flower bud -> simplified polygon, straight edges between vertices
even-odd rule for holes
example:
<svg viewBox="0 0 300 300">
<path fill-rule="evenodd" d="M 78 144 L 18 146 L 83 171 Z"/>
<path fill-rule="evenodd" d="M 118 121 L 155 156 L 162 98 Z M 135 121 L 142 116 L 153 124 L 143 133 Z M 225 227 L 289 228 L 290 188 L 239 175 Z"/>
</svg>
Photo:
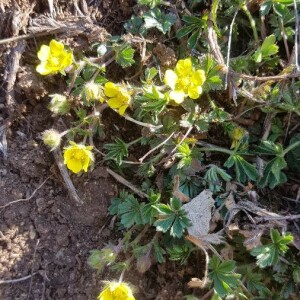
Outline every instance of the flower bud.
<svg viewBox="0 0 300 300">
<path fill-rule="evenodd" d="M 50 149 L 50 151 L 52 151 L 59 147 L 61 140 L 61 136 L 59 132 L 53 129 L 49 129 L 51 130 L 45 130 L 42 134 L 42 139 L 45 145 L 47 145 Z"/>
<path fill-rule="evenodd" d="M 48 96 L 52 97 L 50 103 L 48 107 L 54 114 L 63 115 L 69 112 L 70 106 L 66 96 L 59 94 L 53 94 Z"/>
<path fill-rule="evenodd" d="M 87 102 L 88 102 L 102 98 L 101 97 L 101 90 L 100 85 L 93 82 L 88 82 L 83 89 L 82 94 L 82 95 Z"/>
</svg>

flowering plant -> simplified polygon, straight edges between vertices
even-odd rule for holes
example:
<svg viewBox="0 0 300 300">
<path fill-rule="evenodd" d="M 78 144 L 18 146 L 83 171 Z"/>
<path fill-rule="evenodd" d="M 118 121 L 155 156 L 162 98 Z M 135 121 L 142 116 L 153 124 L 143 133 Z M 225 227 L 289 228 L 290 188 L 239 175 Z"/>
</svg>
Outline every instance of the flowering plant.
<svg viewBox="0 0 300 300">
<path fill-rule="evenodd" d="M 107 82 L 104 87 L 104 94 L 108 97 L 110 98 L 107 102 L 109 106 L 110 107 L 114 109 L 118 109 L 118 113 L 121 115 L 125 115 L 124 114 L 131 102 L 131 93 L 122 86 L 118 86 L 112 82 Z"/>
<path fill-rule="evenodd" d="M 70 141 L 70 145 L 69 146 L 64 148 L 64 162 L 71 171 L 77 174 L 78 173 L 83 169 L 86 173 L 89 166 L 90 166 L 94 159 L 94 157 L 91 151 L 93 147 L 91 146 L 87 146 Z"/>
<path fill-rule="evenodd" d="M 98 297 L 98 300 L 135 300 L 135 298 L 133 295 L 132 289 L 129 286 L 129 285 L 123 282 L 107 282 L 107 283 L 102 291 Z"/>
<path fill-rule="evenodd" d="M 64 70 L 72 64 L 73 60 L 73 55 L 71 51 L 65 49 L 64 44 L 53 39 L 50 42 L 49 46 L 45 45 L 42 45 L 37 55 L 41 63 L 36 67 L 36 71 L 42 75 L 55 74 L 59 72 L 64 74 Z"/>
<path fill-rule="evenodd" d="M 169 69 L 165 72 L 165 76 L 164 80 L 165 84 L 173 90 L 170 93 L 170 99 L 175 101 L 178 104 L 184 101 L 185 97 L 189 96 L 191 99 L 195 99 L 199 98 L 199 97 L 202 92 L 202 86 L 206 79 L 204 70 L 196 69 L 193 67 L 191 58 L 185 58 L 187 59 L 182 59 L 177 62 L 176 66 L 174 71 Z"/>
</svg>

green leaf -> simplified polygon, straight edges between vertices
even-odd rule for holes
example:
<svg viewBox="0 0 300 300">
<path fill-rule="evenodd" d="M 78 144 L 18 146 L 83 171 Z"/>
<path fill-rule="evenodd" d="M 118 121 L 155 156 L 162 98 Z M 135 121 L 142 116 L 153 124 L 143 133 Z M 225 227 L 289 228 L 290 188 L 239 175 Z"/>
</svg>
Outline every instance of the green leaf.
<svg viewBox="0 0 300 300">
<path fill-rule="evenodd" d="M 286 158 L 286 159 L 289 169 L 295 172 L 299 172 L 297 173 L 300 174 L 300 146 L 298 146 L 287 153 Z M 291 145 L 295 143 L 300 141 L 300 133 L 291 138 L 289 145 Z"/>
<path fill-rule="evenodd" d="M 186 228 L 190 225 L 190 220 L 186 217 L 186 213 L 181 207 L 182 205 L 179 199 L 171 198 L 170 200 L 170 204 L 158 204 L 153 207 L 159 212 L 158 220 L 154 221 L 154 225 L 158 231 L 166 232 L 170 230 L 170 235 L 174 237 L 181 238 Z"/>
<path fill-rule="evenodd" d="M 203 23 L 202 19 L 191 15 L 184 15 L 182 18 L 182 19 L 185 23 L 197 25 L 195 26 L 201 26 Z"/>
<path fill-rule="evenodd" d="M 161 195 L 158 193 L 150 192 L 149 197 L 149 203 L 146 203 L 144 207 L 143 208 L 143 214 L 145 221 L 145 223 L 152 225 L 153 222 L 156 217 L 157 217 L 158 213 L 156 209 L 155 210 L 155 205 L 159 204 Z"/>
<path fill-rule="evenodd" d="M 263 42 L 261 47 L 254 53 L 253 58 L 256 61 L 254 62 L 260 63 L 262 60 L 267 59 L 268 59 L 273 55 L 277 54 L 279 47 L 275 44 L 276 40 L 275 35 L 273 34 L 265 38 L 264 42 Z"/>
<path fill-rule="evenodd" d="M 168 32 L 173 24 L 174 24 L 176 20 L 176 16 L 172 14 L 166 14 L 162 13 L 160 9 L 156 7 L 155 7 L 144 14 L 143 16 L 145 23 L 145 28 L 148 29 L 152 28 L 156 28 L 164 34 Z"/>
<path fill-rule="evenodd" d="M 240 274 L 234 273 L 235 267 L 235 261 L 230 260 L 222 262 L 219 258 L 214 255 L 211 259 L 209 263 L 209 269 L 211 270 L 208 275 L 213 284 L 214 290 L 220 297 L 224 297 L 232 292 L 232 290 L 237 288 L 240 284 L 239 278 L 242 276 Z"/>
<path fill-rule="evenodd" d="M 254 165 L 251 164 L 246 161 L 243 157 L 238 154 L 232 154 L 227 160 L 224 165 L 225 166 L 229 168 L 233 166 L 235 167 L 236 177 L 239 182 L 243 183 L 245 182 L 247 178 L 254 181 L 258 178 L 258 172 Z"/>
<path fill-rule="evenodd" d="M 145 35 L 147 31 L 145 27 L 144 26 L 144 21 L 142 17 L 136 16 L 133 15 L 129 21 L 124 24 L 124 27 L 127 32 L 129 32 L 134 35 L 139 35 L 139 34 L 143 36 Z"/>
<path fill-rule="evenodd" d="M 104 145 L 104 148 L 108 151 L 105 157 L 106 160 L 115 160 L 118 165 L 120 166 L 124 157 L 128 157 L 128 146 L 125 142 L 118 138 L 117 137 L 115 143 L 112 143 Z"/>
<path fill-rule="evenodd" d="M 257 264 L 260 268 L 264 268 L 268 266 L 272 266 L 276 264 L 279 260 L 280 256 L 283 256 L 289 248 L 288 249 L 288 245 L 293 241 L 293 236 L 289 233 L 287 233 L 281 236 L 277 229 L 271 229 L 270 235 L 271 237 L 272 242 L 266 245 L 260 246 L 255 248 L 251 251 L 251 255 L 255 256 L 257 260 Z"/>
<path fill-rule="evenodd" d="M 145 220 L 144 218 L 143 211 L 145 204 L 144 202 L 140 203 L 134 196 L 130 195 L 129 195 L 124 202 L 123 202 L 118 206 L 119 212 L 119 214 L 121 218 L 121 223 L 124 227 L 128 228 L 135 224 L 140 225 L 141 225 L 145 224 Z"/>
<path fill-rule="evenodd" d="M 268 57 L 277 53 L 279 48 L 275 43 L 276 41 L 275 35 L 273 34 L 267 37 L 266 37 L 261 47 L 262 54 L 264 58 L 267 57 Z"/>
<path fill-rule="evenodd" d="M 180 39 L 187 35 L 193 31 L 197 29 L 197 26 L 193 24 L 189 25 L 188 25 L 181 28 L 177 31 L 176 36 L 179 40 Z"/>
<path fill-rule="evenodd" d="M 272 1 L 265 1 L 265 2 L 261 4 L 260 8 L 260 12 L 262 16 L 266 16 L 269 12 L 272 6 Z"/>
<path fill-rule="evenodd" d="M 170 256 L 170 260 L 174 261 L 178 261 L 182 264 L 186 264 L 189 257 L 193 249 L 193 248 L 190 244 L 186 243 L 185 243 L 181 245 L 175 245 L 171 248 L 167 249 L 167 251 Z"/>
<path fill-rule="evenodd" d="M 197 30 L 189 37 L 188 42 L 188 48 L 193 49 L 196 47 L 198 40 L 200 36 L 200 29 Z"/>
<path fill-rule="evenodd" d="M 275 157 L 270 161 L 266 164 L 263 174 L 262 178 L 260 178 L 259 183 L 258 181 L 260 187 L 264 187 L 268 184 L 271 189 L 280 184 L 282 184 L 286 182 L 287 181 L 287 177 L 286 176 L 281 170 L 286 167 L 286 163 L 284 159 L 284 158 L 279 157 Z"/>
<path fill-rule="evenodd" d="M 277 144 L 271 141 L 265 140 L 267 141 L 263 141 L 259 146 L 255 148 L 255 153 L 257 153 L 259 155 L 274 155 L 281 156 L 283 153 L 283 148 L 281 144 L 279 143 L 277 143 Z"/>
<path fill-rule="evenodd" d="M 159 5 L 164 1 L 162 0 L 138 0 L 138 3 L 142 5 L 146 5 L 150 7 L 150 8 L 154 8 L 155 6 Z"/>
<path fill-rule="evenodd" d="M 114 48 L 115 52 L 115 61 L 123 68 L 129 67 L 130 66 L 135 63 L 134 58 L 133 60 L 134 54 L 134 49 L 129 46 L 130 45 L 124 45 L 126 46 L 119 49 L 120 48 Z"/>
<path fill-rule="evenodd" d="M 156 240 L 153 242 L 154 256 L 157 262 L 162 263 L 166 262 L 165 261 L 165 257 L 163 256 L 167 253 L 166 252 L 162 247 L 161 248 L 157 240 Z"/>
<path fill-rule="evenodd" d="M 217 192 L 221 190 L 222 182 L 221 184 L 221 179 L 223 179 L 225 181 L 230 181 L 232 178 L 226 171 L 220 168 L 215 165 L 211 165 L 209 169 L 207 171 L 204 177 L 204 178 L 207 182 L 209 185 L 209 189 L 213 192 Z"/>
</svg>

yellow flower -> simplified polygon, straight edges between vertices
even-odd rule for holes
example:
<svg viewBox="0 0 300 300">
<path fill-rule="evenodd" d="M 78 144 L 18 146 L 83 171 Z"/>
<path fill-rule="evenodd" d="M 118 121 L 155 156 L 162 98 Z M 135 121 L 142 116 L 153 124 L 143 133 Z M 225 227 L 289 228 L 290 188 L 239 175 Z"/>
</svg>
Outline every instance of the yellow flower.
<svg viewBox="0 0 300 300">
<path fill-rule="evenodd" d="M 121 115 L 124 115 L 125 111 L 130 104 L 131 100 L 131 94 L 123 87 L 115 85 L 113 82 L 107 82 L 104 87 L 104 94 L 108 97 L 110 98 L 107 102 L 110 107 L 114 109 L 118 109 L 118 113 Z"/>
<path fill-rule="evenodd" d="M 185 97 L 188 96 L 192 99 L 198 99 L 202 91 L 202 86 L 206 79 L 205 72 L 202 70 L 195 70 L 192 64 L 191 58 L 186 58 L 188 59 L 183 59 L 178 61 L 174 71 L 169 69 L 166 71 L 164 79 L 165 84 L 173 90 L 170 93 L 170 99 L 174 100 L 178 104 L 183 102 Z"/>
<path fill-rule="evenodd" d="M 64 148 L 64 164 L 66 164 L 68 168 L 68 169 L 77 174 L 78 173 L 83 169 L 86 173 L 89 166 L 90 166 L 94 159 L 94 157 L 91 151 L 93 147 L 91 146 L 87 146 L 70 141 L 70 145 L 69 146 Z"/>
<path fill-rule="evenodd" d="M 235 127 L 232 132 L 231 134 L 232 140 L 232 142 L 231 149 L 235 148 L 240 142 L 246 134 L 246 131 L 241 127 Z"/>
<path fill-rule="evenodd" d="M 59 72 L 63 72 L 67 67 L 71 65 L 73 60 L 73 56 L 72 52 L 64 49 L 64 44 L 57 41 L 53 39 L 50 42 L 49 46 L 45 45 L 42 45 L 37 55 L 41 63 L 36 67 L 36 71 L 42 75 L 55 74 Z"/>
<path fill-rule="evenodd" d="M 121 283 L 117 282 L 108 282 L 100 294 L 97 299 L 100 300 L 135 300 L 135 298 L 131 289 L 126 283 L 122 282 Z"/>
</svg>

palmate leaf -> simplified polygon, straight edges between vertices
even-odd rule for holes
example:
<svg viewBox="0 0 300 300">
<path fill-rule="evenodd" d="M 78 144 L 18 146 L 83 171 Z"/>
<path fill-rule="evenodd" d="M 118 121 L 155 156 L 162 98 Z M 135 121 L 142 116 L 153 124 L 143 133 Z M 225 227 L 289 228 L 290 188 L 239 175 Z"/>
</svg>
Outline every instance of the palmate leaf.
<svg viewBox="0 0 300 300">
<path fill-rule="evenodd" d="M 104 148 L 108 151 L 105 158 L 107 160 L 115 160 L 115 161 L 119 167 L 122 163 L 123 158 L 128 156 L 128 146 L 124 141 L 119 138 L 116 138 L 115 143 L 112 143 L 104 145 Z"/>
<path fill-rule="evenodd" d="M 279 143 L 275 143 L 272 141 L 271 141 L 265 140 L 267 141 L 263 141 L 259 146 L 255 147 L 254 151 L 259 155 L 282 155 L 283 153 L 283 148 L 281 144 Z"/>
<path fill-rule="evenodd" d="M 121 223 L 124 227 L 128 228 L 135 224 L 140 225 L 141 225 L 145 224 L 145 220 L 143 212 L 145 204 L 144 202 L 140 203 L 133 195 L 129 195 L 125 200 L 125 201 L 119 204 L 118 207 L 119 215 L 121 219 Z"/>
<path fill-rule="evenodd" d="M 215 60 L 214 60 L 213 56 L 208 54 L 209 55 L 205 55 L 203 59 L 202 57 L 200 64 L 200 67 L 205 70 L 206 79 L 203 86 L 203 90 L 207 90 L 208 91 L 212 89 L 214 90 L 219 89 L 222 87 L 222 81 L 219 75 L 219 66 Z"/>
<path fill-rule="evenodd" d="M 163 256 L 167 253 L 166 252 L 162 247 L 161 248 L 157 240 L 154 240 L 153 245 L 152 243 L 153 247 L 153 251 L 154 251 L 153 253 L 155 258 L 157 262 L 162 263 L 166 262 L 165 261 L 165 257 Z"/>
<path fill-rule="evenodd" d="M 232 178 L 226 171 L 221 168 L 220 168 L 215 165 L 211 165 L 204 177 L 204 178 L 207 182 L 209 186 L 209 189 L 213 192 L 217 192 L 221 190 L 221 179 L 223 179 L 225 181 L 230 181 Z"/>
<path fill-rule="evenodd" d="M 144 205 L 143 208 L 143 213 L 142 211 L 145 221 L 145 223 L 152 225 L 152 224 L 154 220 L 157 216 L 158 215 L 158 211 L 155 209 L 155 205 L 159 204 L 160 202 L 161 195 L 158 193 L 154 193 L 152 190 L 149 195 L 149 202 Z"/>
<path fill-rule="evenodd" d="M 182 20 L 187 24 L 181 28 L 177 31 L 176 36 L 179 40 L 180 39 L 188 35 L 190 35 L 187 42 L 188 48 L 193 49 L 196 47 L 198 40 L 200 37 L 201 32 L 205 23 L 203 19 L 193 16 L 183 16 Z"/>
<path fill-rule="evenodd" d="M 128 45 L 124 45 L 120 47 L 118 46 L 113 48 L 115 52 L 115 61 L 123 68 L 129 67 L 130 66 L 135 63 L 135 60 L 133 59 L 134 55 L 134 49 L 132 48 Z"/>
<path fill-rule="evenodd" d="M 278 230 L 272 228 L 270 234 L 272 242 L 266 245 L 260 246 L 255 248 L 251 251 L 251 255 L 255 256 L 257 260 L 257 264 L 260 268 L 264 268 L 268 266 L 272 266 L 276 264 L 279 260 L 279 257 L 285 254 L 288 249 L 289 249 L 288 245 L 293 241 L 293 236 L 289 233 L 287 233 L 281 236 Z"/>
<path fill-rule="evenodd" d="M 170 204 L 159 204 L 154 206 L 156 210 L 157 210 L 159 214 L 158 219 L 154 223 L 154 227 L 155 225 L 157 231 L 165 232 L 169 231 L 171 236 L 181 238 L 185 230 L 190 224 L 190 222 L 186 215 L 186 212 L 182 209 L 182 205 L 180 200 L 176 198 L 171 198 Z"/>
<path fill-rule="evenodd" d="M 168 32 L 173 24 L 174 24 L 176 20 L 176 16 L 172 14 L 168 14 L 162 13 L 160 9 L 156 7 L 155 7 L 144 14 L 143 16 L 145 23 L 145 28 L 148 29 L 152 28 L 156 28 L 164 34 Z"/>
<path fill-rule="evenodd" d="M 224 164 L 227 168 L 235 167 L 235 171 L 237 180 L 242 183 L 245 183 L 248 177 L 251 180 L 256 181 L 259 175 L 257 169 L 251 164 L 246 161 L 241 155 L 237 154 L 232 154 L 227 160 Z"/>
<path fill-rule="evenodd" d="M 215 292 L 221 297 L 224 297 L 232 292 L 232 289 L 236 289 L 240 284 L 239 278 L 242 276 L 240 274 L 234 273 L 235 267 L 236 262 L 231 260 L 224 261 L 220 261 L 218 257 L 214 255 L 211 259 L 209 263 L 209 270 L 210 268 L 209 277 L 212 281 Z"/>
<path fill-rule="evenodd" d="M 268 59 L 273 55 L 274 55 L 278 52 L 279 48 L 275 43 L 276 41 L 275 35 L 273 34 L 267 37 L 266 37 L 260 48 L 256 50 L 256 51 L 253 56 L 253 59 L 258 63 L 262 62 L 264 60 Z"/>
</svg>

